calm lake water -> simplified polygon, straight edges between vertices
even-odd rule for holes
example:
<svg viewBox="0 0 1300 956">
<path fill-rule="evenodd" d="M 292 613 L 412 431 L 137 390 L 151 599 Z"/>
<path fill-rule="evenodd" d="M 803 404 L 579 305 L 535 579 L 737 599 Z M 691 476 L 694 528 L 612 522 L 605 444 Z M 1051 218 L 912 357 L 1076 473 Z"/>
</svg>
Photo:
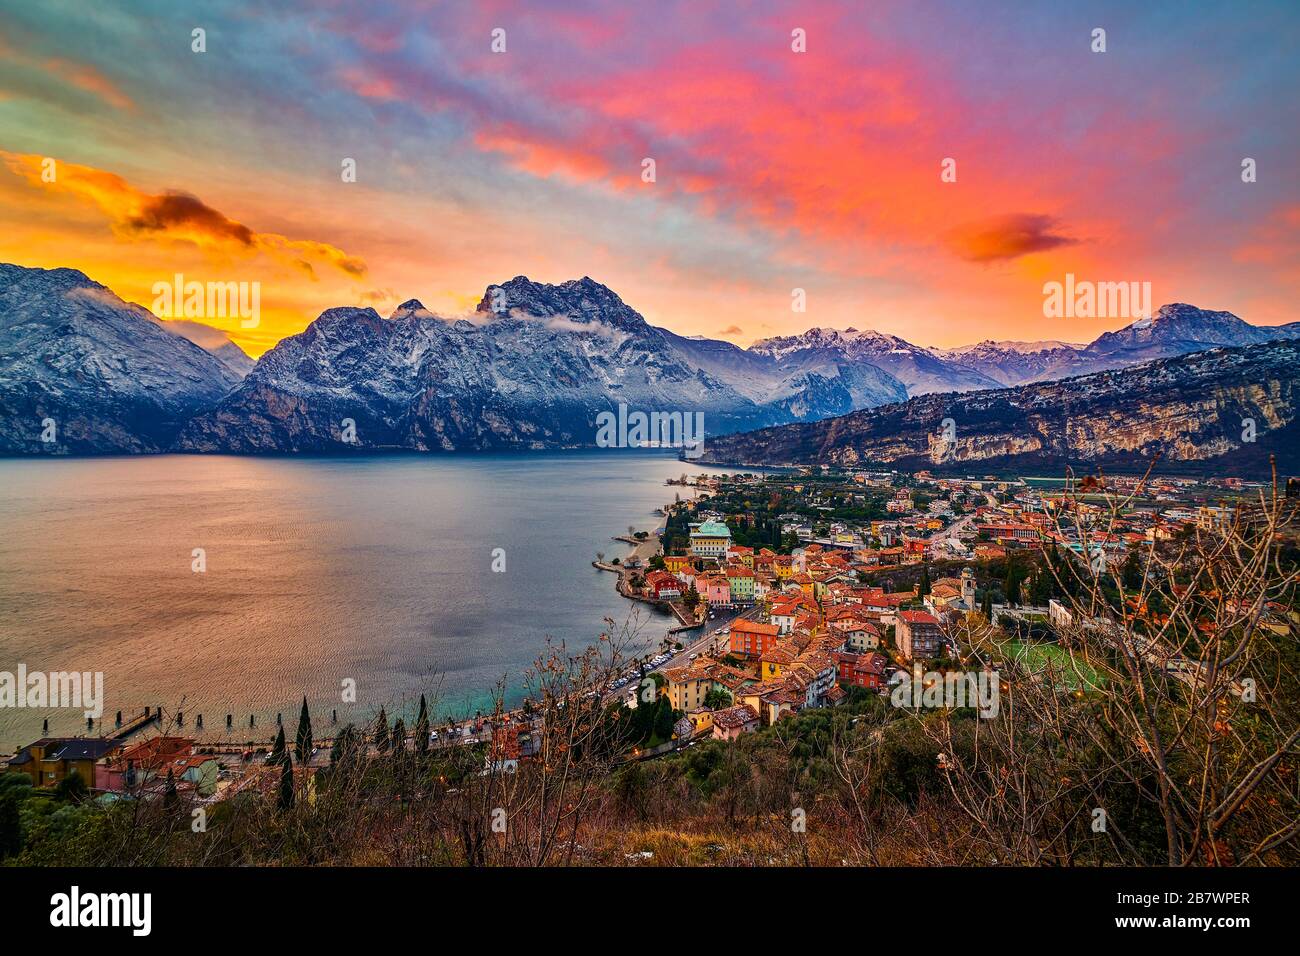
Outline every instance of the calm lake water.
<svg viewBox="0 0 1300 956">
<path fill-rule="evenodd" d="M 665 487 L 665 478 L 707 470 L 675 459 L 668 453 L 600 452 L 517 456 L 415 456 L 333 459 L 172 456 L 69 460 L 0 460 L 0 671 L 103 671 L 106 723 L 149 705 L 185 710 L 187 730 L 202 712 L 207 738 L 225 737 L 225 714 L 234 714 L 234 740 L 270 738 L 279 711 L 292 735 L 303 694 L 309 698 L 318 737 L 328 734 L 330 710 L 338 708 L 340 720 L 368 718 L 382 702 L 391 712 L 411 708 L 421 691 L 438 697 L 442 713 L 465 714 L 487 705 L 493 685 L 504 676 L 517 700 L 524 673 L 551 638 L 577 648 L 597 640 L 607 615 L 623 623 L 636 614 L 644 642 L 656 644 L 675 620 L 615 594 L 613 576 L 590 567 L 596 552 L 622 557 L 631 549 L 610 536 L 658 526 L 654 511 L 684 489 Z M 77 710 L 37 711 L 0 708 L 0 753 L 36 738 L 47 715 L 52 733 L 83 733 L 86 721 Z M 340 702 L 343 679 L 357 681 L 357 704 Z M 206 573 L 191 571 L 195 547 L 206 550 Z M 505 549 L 506 573 L 491 571 L 494 548 Z"/>
</svg>

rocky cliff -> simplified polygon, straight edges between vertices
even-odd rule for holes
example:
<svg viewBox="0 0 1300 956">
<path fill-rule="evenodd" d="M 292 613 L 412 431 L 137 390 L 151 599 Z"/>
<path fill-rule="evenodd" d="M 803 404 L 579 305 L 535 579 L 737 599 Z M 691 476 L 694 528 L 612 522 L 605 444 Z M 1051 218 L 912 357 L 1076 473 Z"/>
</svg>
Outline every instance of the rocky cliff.
<svg viewBox="0 0 1300 956">
<path fill-rule="evenodd" d="M 1224 465 L 1232 473 L 1263 472 L 1272 452 L 1285 472 L 1300 471 L 1300 432 L 1296 420 L 1296 386 L 1300 373 L 1300 343 L 1276 342 L 1268 344 L 1216 349 L 1053 382 L 963 394 L 934 394 L 816 422 L 771 428 L 710 440 L 704 460 L 715 463 L 766 465 L 796 464 L 885 465 L 950 472 L 1043 466 L 1069 462 L 1140 467 L 1157 455 L 1171 462 Z"/>
</svg>

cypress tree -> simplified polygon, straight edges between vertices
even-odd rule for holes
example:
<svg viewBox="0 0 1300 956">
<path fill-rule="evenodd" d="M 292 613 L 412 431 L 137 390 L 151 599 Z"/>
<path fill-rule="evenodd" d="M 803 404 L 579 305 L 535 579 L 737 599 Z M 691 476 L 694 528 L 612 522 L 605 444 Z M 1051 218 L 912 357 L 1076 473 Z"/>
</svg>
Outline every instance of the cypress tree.
<svg viewBox="0 0 1300 956">
<path fill-rule="evenodd" d="M 993 618 L 992 602 L 991 589 L 985 588 L 984 592 L 981 610 L 986 619 L 991 623 Z"/>
<path fill-rule="evenodd" d="M 286 811 L 292 808 L 294 804 L 294 792 L 292 770 L 292 759 L 286 750 L 283 756 L 278 796 L 278 805 L 280 810 Z"/>
<path fill-rule="evenodd" d="M 283 758 L 286 750 L 286 740 L 282 724 L 279 729 L 267 762 L 269 764 L 274 764 Z"/>
<path fill-rule="evenodd" d="M 163 805 L 166 810 L 173 810 L 179 805 L 179 796 L 175 782 L 173 770 L 169 767 L 167 773 L 163 799 Z"/>
<path fill-rule="evenodd" d="M 313 745 L 313 735 L 306 696 L 304 696 L 296 735 L 295 756 L 300 764 L 305 764 L 309 761 Z"/>
<path fill-rule="evenodd" d="M 425 696 L 421 694 L 417 719 L 415 727 L 416 737 L 416 750 L 422 756 L 428 754 L 430 727 Z"/>
<path fill-rule="evenodd" d="M 660 698 L 656 710 L 654 722 L 654 731 L 661 741 L 671 740 L 673 727 L 675 723 L 673 709 L 670 700 L 665 696 Z"/>
<path fill-rule="evenodd" d="M 390 746 L 389 728 L 385 709 L 381 704 L 381 709 L 376 719 L 373 734 L 374 742 L 378 750 L 382 753 L 386 753 Z"/>
<path fill-rule="evenodd" d="M 330 760 L 330 765 L 333 769 L 351 758 L 355 749 L 354 728 L 349 722 L 336 736 L 331 747 Z"/>
<path fill-rule="evenodd" d="M 405 741 L 406 733 L 404 722 L 400 717 L 394 722 L 391 735 L 392 747 L 395 755 L 400 756 L 406 754 L 406 745 Z"/>
<path fill-rule="evenodd" d="M 928 563 L 923 565 L 922 573 L 918 591 L 918 596 L 923 598 L 931 593 L 931 585 L 928 567 Z"/>
</svg>

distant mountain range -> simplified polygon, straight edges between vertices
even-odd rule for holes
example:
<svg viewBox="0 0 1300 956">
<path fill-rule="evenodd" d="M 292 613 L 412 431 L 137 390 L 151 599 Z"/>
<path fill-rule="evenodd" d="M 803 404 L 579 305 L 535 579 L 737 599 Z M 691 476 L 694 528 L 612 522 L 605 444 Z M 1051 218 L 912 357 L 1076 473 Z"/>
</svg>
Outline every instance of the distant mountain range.
<svg viewBox="0 0 1300 956">
<path fill-rule="evenodd" d="M 800 423 L 709 439 L 702 461 L 715 464 L 750 465 L 832 464 L 869 467 L 873 464 L 952 473 L 1055 468 L 1065 464 L 1097 464 L 1140 470 L 1156 456 L 1201 470 L 1216 464 L 1235 475 L 1267 475 L 1271 453 L 1283 474 L 1300 472 L 1300 424 L 1297 420 L 1297 385 L 1300 381 L 1300 342 L 1277 341 L 1254 345 L 1212 349 L 1073 378 L 988 391 L 925 395 L 904 402 L 810 423 Z"/>
<path fill-rule="evenodd" d="M 608 288 L 588 278 L 548 286 L 520 276 L 490 288 L 468 318 L 439 318 L 411 299 L 385 318 L 370 308 L 332 308 L 254 362 L 221 332 L 198 322 L 159 320 L 73 269 L 40 270 L 0 264 L 0 453 L 25 454 L 183 451 L 248 453 L 337 452 L 358 449 L 463 450 L 582 447 L 594 444 L 596 415 L 622 402 L 634 410 L 703 412 L 708 438 L 768 426 L 819 420 L 939 392 L 970 392 L 1084 373 L 1207 348 L 1300 336 L 1300 322 L 1278 328 L 1254 327 L 1233 316 L 1178 304 L 1089 344 L 988 342 L 959 349 L 927 349 L 879 332 L 821 329 L 757 342 L 747 350 L 723 341 L 681 336 L 653 326 Z M 57 441 L 41 442 L 45 420 L 57 423 Z"/>
<path fill-rule="evenodd" d="M 825 361 L 866 362 L 892 374 L 906 385 L 910 397 L 935 392 L 967 391 L 1054 380 L 1222 346 L 1238 346 L 1300 337 L 1300 322 L 1274 327 L 1254 327 L 1228 312 L 1208 311 L 1177 302 L 1161 307 L 1152 318 L 1138 320 L 1119 330 L 1103 334 L 1088 345 L 1057 341 L 1023 342 L 987 340 L 974 345 L 946 349 L 918 347 L 896 336 L 870 331 L 813 328 L 800 335 L 766 339 L 755 343 L 750 349 L 788 361 L 801 361 L 815 355 Z"/>
</svg>

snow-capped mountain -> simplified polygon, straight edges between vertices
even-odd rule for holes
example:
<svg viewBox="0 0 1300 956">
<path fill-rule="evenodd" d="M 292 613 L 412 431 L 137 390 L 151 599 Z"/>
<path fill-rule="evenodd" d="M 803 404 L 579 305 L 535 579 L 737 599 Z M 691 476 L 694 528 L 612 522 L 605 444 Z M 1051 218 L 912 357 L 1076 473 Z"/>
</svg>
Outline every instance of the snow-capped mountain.
<svg viewBox="0 0 1300 956">
<path fill-rule="evenodd" d="M 357 447 L 439 450 L 589 446 L 595 442 L 597 415 L 624 402 L 631 410 L 703 412 L 707 435 L 822 416 L 906 397 L 903 385 L 877 369 L 840 368 L 829 362 L 797 368 L 725 343 L 687 339 L 650 325 L 612 291 L 589 278 L 549 286 L 521 276 L 488 288 L 471 319 L 450 320 L 431 314 L 416 300 L 404 303 L 385 320 L 372 309 L 340 308 L 326 311 L 302 333 L 281 341 L 218 407 L 189 423 L 177 447 L 199 451 L 345 451 L 345 435 L 355 434 Z"/>
<path fill-rule="evenodd" d="M 868 330 L 813 328 L 799 335 L 774 337 L 755 342 L 749 349 L 789 365 L 812 366 L 825 362 L 865 365 L 881 369 L 905 384 L 909 395 L 994 388 L 1003 383 L 980 371 L 949 360 L 936 351 L 915 345 L 896 336 Z"/>
<path fill-rule="evenodd" d="M 1252 345 L 1300 336 L 1300 322 L 1273 328 L 1251 326 L 1231 314 L 1175 304 L 1085 346 L 1059 342 L 984 342 L 956 349 L 927 349 L 882 332 L 823 329 L 763 340 L 745 350 L 725 341 L 683 336 L 653 326 L 609 289 L 588 277 L 550 286 L 521 276 L 488 288 L 474 313 L 458 319 L 436 316 L 412 299 L 384 318 L 370 308 L 328 309 L 301 333 L 285 339 L 254 364 L 224 333 L 199 323 L 159 320 L 73 269 L 40 270 L 0 264 L 0 454 L 145 452 L 167 450 L 253 452 L 341 451 L 355 433 L 355 447 L 442 450 L 592 446 L 597 415 L 623 404 L 640 411 L 703 413 L 708 437 L 793 422 L 810 422 L 928 394 L 967 392 L 1087 374 L 1221 345 Z M 48 420 L 55 424 L 56 442 L 40 441 Z"/>
<path fill-rule="evenodd" d="M 1105 370 L 1122 368 L 1150 360 L 1187 354 L 1219 346 L 1240 346 L 1300 338 L 1300 322 L 1274 327 L 1250 325 L 1230 312 L 1205 310 L 1182 303 L 1164 305 L 1151 317 L 1138 320 L 1118 330 L 1104 333 L 1087 346 L 1060 342 L 988 342 L 941 351 L 945 358 L 969 367 L 1010 386 L 1039 381 L 1048 381 Z"/>
<path fill-rule="evenodd" d="M 1181 302 L 1162 306 L 1151 318 L 1138 320 L 1117 331 L 1104 333 L 1087 347 L 1087 353 L 1096 356 L 1112 356 L 1135 361 L 1197 351 L 1216 346 L 1240 346 L 1300 337 L 1300 322 L 1274 327 L 1253 326 L 1229 312 L 1204 310 Z"/>
<path fill-rule="evenodd" d="M 255 363 L 226 333 L 216 328 L 202 323 L 176 319 L 164 320 L 158 319 L 159 324 L 166 330 L 182 336 L 216 357 L 232 372 L 241 379 L 251 370 Z"/>
<path fill-rule="evenodd" d="M 946 473 L 983 473 L 995 469 L 1026 468 L 1036 475 L 1072 462 L 1142 470 L 1156 455 L 1187 469 L 1213 472 L 1225 460 L 1234 474 L 1270 475 L 1270 455 L 1285 474 L 1300 466 L 1300 342 L 1275 341 L 1233 348 L 1217 348 L 1052 382 L 1043 382 L 996 390 L 919 396 L 900 403 L 815 422 L 797 423 L 717 438 L 706 447 L 702 461 L 726 465 L 836 464 L 859 467 L 927 468 Z M 1258 431 L 1246 439 L 1242 422 L 1255 421 Z M 943 422 L 955 422 L 955 438 L 946 437 Z"/>
<path fill-rule="evenodd" d="M 125 302 L 75 269 L 42 270 L 0 263 L 0 454 L 81 454 L 165 451 L 181 426 L 195 414 L 216 404 L 240 379 L 222 362 L 187 339 L 165 330 L 147 309 Z"/>
<path fill-rule="evenodd" d="M 1087 372 L 1091 367 L 1085 352 L 1086 346 L 1056 341 L 1024 342 L 986 340 L 978 344 L 937 351 L 951 362 L 973 369 L 1005 385 L 1017 385 L 1032 381 L 1053 380 Z"/>
</svg>

